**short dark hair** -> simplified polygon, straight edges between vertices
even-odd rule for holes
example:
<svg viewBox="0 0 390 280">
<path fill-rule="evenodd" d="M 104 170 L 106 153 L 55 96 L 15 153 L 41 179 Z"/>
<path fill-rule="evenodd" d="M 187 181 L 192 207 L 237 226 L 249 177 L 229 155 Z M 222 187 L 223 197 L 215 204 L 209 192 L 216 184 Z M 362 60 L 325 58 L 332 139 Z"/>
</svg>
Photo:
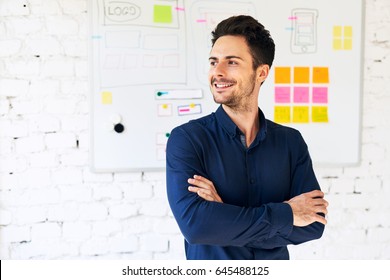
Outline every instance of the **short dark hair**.
<svg viewBox="0 0 390 280">
<path fill-rule="evenodd" d="M 220 22 L 212 32 L 212 47 L 218 39 L 223 36 L 230 35 L 243 36 L 248 44 L 253 60 L 253 65 L 254 71 L 259 65 L 266 64 L 271 67 L 274 59 L 275 51 L 275 45 L 270 33 L 264 26 L 251 16 L 243 15 L 233 16 Z"/>
</svg>

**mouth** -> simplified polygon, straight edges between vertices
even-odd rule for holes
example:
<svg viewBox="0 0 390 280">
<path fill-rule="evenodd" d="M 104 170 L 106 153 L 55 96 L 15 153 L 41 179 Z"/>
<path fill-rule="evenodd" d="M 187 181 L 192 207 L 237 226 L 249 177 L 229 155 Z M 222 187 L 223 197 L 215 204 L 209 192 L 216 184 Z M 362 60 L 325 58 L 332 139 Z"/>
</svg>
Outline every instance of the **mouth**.
<svg viewBox="0 0 390 280">
<path fill-rule="evenodd" d="M 235 83 L 231 81 L 226 81 L 220 80 L 222 81 L 217 81 L 215 78 L 212 82 L 213 86 L 218 89 L 226 89 L 232 87 Z"/>
</svg>

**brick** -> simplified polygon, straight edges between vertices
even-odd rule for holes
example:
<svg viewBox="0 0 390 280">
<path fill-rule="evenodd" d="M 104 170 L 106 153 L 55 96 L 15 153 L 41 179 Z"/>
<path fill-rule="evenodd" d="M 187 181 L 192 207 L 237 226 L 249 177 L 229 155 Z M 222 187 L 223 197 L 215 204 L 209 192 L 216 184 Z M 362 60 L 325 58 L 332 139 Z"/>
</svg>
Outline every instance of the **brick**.
<svg viewBox="0 0 390 280">
<path fill-rule="evenodd" d="M 89 155 L 87 152 L 79 151 L 74 151 L 74 152 L 67 154 L 61 154 L 60 157 L 61 164 L 64 166 L 76 166 L 83 167 L 89 164 Z"/>
<path fill-rule="evenodd" d="M 72 185 L 81 184 L 83 183 L 82 174 L 81 170 L 79 168 L 71 167 L 65 167 L 60 169 L 52 171 L 52 179 L 54 184 L 61 185 Z"/>
<path fill-rule="evenodd" d="M 64 222 L 63 225 L 63 238 L 67 240 L 86 240 L 90 238 L 91 236 L 92 228 L 90 224 L 83 222 Z"/>
<path fill-rule="evenodd" d="M 138 199 L 143 198 L 148 199 L 146 198 L 151 198 L 153 194 L 153 190 L 151 185 L 147 183 L 143 182 L 133 182 L 129 184 L 121 184 L 121 187 L 124 193 L 124 197 L 128 200 Z"/>
<path fill-rule="evenodd" d="M 47 220 L 50 222 L 73 222 L 77 221 L 80 215 L 79 211 L 79 207 L 78 203 L 74 202 L 70 202 L 66 203 L 62 203 L 57 205 L 53 205 L 47 206 Z"/>
<path fill-rule="evenodd" d="M 47 149 L 51 149 L 70 148 L 75 148 L 77 144 L 76 141 L 76 137 L 74 133 L 63 133 L 59 132 L 57 133 L 50 133 L 45 136 L 45 142 Z"/>
<path fill-rule="evenodd" d="M 134 252 L 138 250 L 139 249 L 139 245 L 138 238 L 135 236 L 115 236 L 110 238 L 109 239 L 109 251 L 113 253 L 123 253 Z"/>
<path fill-rule="evenodd" d="M 332 179 L 331 181 L 330 192 L 333 193 L 339 193 L 343 194 L 348 193 L 353 193 L 354 191 L 355 180 L 351 178 L 340 178 L 336 179 Z"/>
<path fill-rule="evenodd" d="M 28 164 L 27 159 L 23 156 L 16 156 L 12 154 L 8 156 L 4 156 L 0 157 L 0 172 L 9 173 L 19 173 L 23 172 L 28 168 Z"/>
<path fill-rule="evenodd" d="M 31 206 L 25 205 L 23 206 L 18 207 L 13 211 L 14 223 L 17 225 L 24 225 L 37 223 L 41 223 L 45 221 L 46 221 L 47 215 L 47 211 L 46 207 L 42 206 Z"/>
<path fill-rule="evenodd" d="M 113 181 L 113 175 L 110 173 L 94 173 L 92 172 L 88 169 L 84 169 L 83 172 L 83 176 L 84 182 L 90 183 L 94 182 L 95 183 L 109 183 Z"/>
<path fill-rule="evenodd" d="M 120 188 L 114 185 L 107 185 L 103 186 L 95 187 L 93 191 L 93 198 L 95 201 L 114 200 L 121 200 L 123 196 Z"/>
<path fill-rule="evenodd" d="M 61 44 L 58 40 L 58 39 L 53 36 L 49 36 L 45 37 L 37 37 L 29 39 L 26 39 L 25 43 L 26 45 L 24 52 L 27 55 L 37 56 L 42 57 L 46 57 L 51 56 L 60 55 L 64 52 L 63 51 Z"/>
<path fill-rule="evenodd" d="M 29 153 L 40 152 L 44 150 L 45 148 L 44 136 L 42 135 L 34 135 L 32 136 L 20 138 L 15 140 L 15 144 L 16 152 L 19 154 L 25 154 Z"/>
<path fill-rule="evenodd" d="M 65 55 L 73 57 L 81 57 L 86 58 L 88 54 L 88 44 L 87 40 L 69 40 L 64 42 L 63 43 L 62 47 L 63 45 Z M 84 65 L 78 69 L 77 68 L 80 67 L 76 65 L 76 69 L 77 76 L 85 77 L 88 72 L 88 71 L 84 72 L 84 73 L 80 71 L 86 71 L 85 67 L 87 67 Z"/>
<path fill-rule="evenodd" d="M 12 153 L 14 149 L 14 139 L 8 138 L 0 138 L 0 155 L 8 155 Z"/>
<path fill-rule="evenodd" d="M 48 151 L 42 151 L 44 152 L 30 154 L 29 158 L 30 166 L 35 168 L 38 167 L 42 168 L 44 167 L 48 168 L 57 167 L 59 166 L 59 157 L 57 153 Z"/>
<path fill-rule="evenodd" d="M 31 132 L 50 133 L 59 132 L 61 127 L 59 118 L 52 116 L 48 114 L 39 114 L 39 115 L 32 118 L 30 122 L 30 130 Z"/>
<path fill-rule="evenodd" d="M 29 89 L 29 96 L 34 96 L 39 97 L 58 94 L 60 90 L 60 84 L 58 80 L 32 80 Z"/>
<path fill-rule="evenodd" d="M 24 17 L 17 17 L 13 18 L 8 18 L 7 21 L 10 30 L 12 30 L 12 34 L 16 35 L 16 36 L 20 35 L 24 35 L 35 34 L 43 30 L 44 26 L 44 22 L 42 18 Z"/>
<path fill-rule="evenodd" d="M 152 231 L 154 222 L 155 220 L 149 217 L 139 216 L 135 216 L 137 217 L 131 217 L 122 221 L 123 231 L 126 234 L 142 234 L 147 233 Z"/>
<path fill-rule="evenodd" d="M 94 222 L 93 224 L 92 231 L 92 235 L 94 236 L 98 236 L 109 237 L 115 234 L 116 234 L 120 233 L 122 229 L 121 224 L 119 221 L 111 220 L 105 220 L 107 221 L 102 221 Z"/>
<path fill-rule="evenodd" d="M 79 183 L 81 184 L 69 185 L 61 185 L 57 187 L 60 191 L 61 198 L 61 202 L 71 202 L 82 203 L 91 202 L 92 200 L 92 189 L 88 185 Z"/>
<path fill-rule="evenodd" d="M 355 192 L 361 192 L 366 194 L 369 193 L 377 193 L 381 191 L 382 185 L 382 181 L 380 178 L 376 177 L 368 177 L 364 178 L 360 178 L 356 180 L 355 187 Z"/>
<path fill-rule="evenodd" d="M 80 220 L 85 221 L 99 221 L 104 220 L 107 218 L 108 214 L 108 210 L 106 206 L 100 203 L 90 203 L 88 204 L 84 204 L 80 205 Z"/>
<path fill-rule="evenodd" d="M 60 17 L 56 17 L 50 16 L 51 17 L 47 17 L 46 24 L 48 34 L 53 35 L 59 36 L 70 35 L 78 35 L 78 24 L 76 20 L 75 20 L 71 17 L 64 16 Z"/>
<path fill-rule="evenodd" d="M 165 236 L 158 234 L 150 233 L 149 233 L 142 235 L 140 238 L 140 244 L 141 250 L 145 251 L 160 252 L 166 252 L 168 249 L 168 238 Z"/>
<path fill-rule="evenodd" d="M 0 57 L 4 57 L 4 58 L 16 55 L 20 52 L 22 46 L 22 42 L 21 40 L 13 39 L 9 39 L 7 40 L 0 40 Z"/>
<path fill-rule="evenodd" d="M 6 63 L 7 68 L 10 75 L 25 79 L 38 76 L 40 74 L 41 62 L 40 60 L 36 58 L 37 59 L 31 59 L 26 61 L 25 59 L 21 59 L 13 60 L 8 63 Z"/>
<path fill-rule="evenodd" d="M 180 230 L 175 219 L 171 218 L 162 218 L 164 219 L 159 219 L 154 226 L 154 232 L 164 234 L 180 234 Z"/>
<path fill-rule="evenodd" d="M 29 82 L 27 80 L 19 79 L 0 79 L 0 96 L 15 97 L 17 96 L 26 95 L 28 91 L 29 86 Z"/>
<path fill-rule="evenodd" d="M 31 239 L 31 231 L 29 226 L 21 226 L 10 225 L 1 227 L 0 228 L 1 243 L 19 242 L 23 242 L 30 241 Z"/>
<path fill-rule="evenodd" d="M 86 241 L 81 245 L 80 250 L 81 254 L 88 256 L 91 255 L 104 255 L 108 253 L 109 253 L 109 249 L 108 240 L 107 238 L 98 237 L 94 237 Z"/>
<path fill-rule="evenodd" d="M 148 216 L 162 217 L 167 215 L 169 206 L 167 202 L 168 201 L 162 200 L 161 200 L 154 199 L 143 202 L 141 207 L 139 211 L 140 214 Z"/>
<path fill-rule="evenodd" d="M 35 5 L 31 5 L 31 14 L 33 15 L 37 15 L 42 16 L 42 15 L 46 16 L 55 15 L 60 15 L 61 13 L 61 8 L 59 5 L 58 1 L 46 0 L 40 0 L 39 2 L 34 4 Z"/>
<path fill-rule="evenodd" d="M 7 97 L 1 96 L 0 97 L 0 115 L 5 115 L 9 113 L 10 107 L 10 103 L 8 99 L 5 98 Z"/>
<path fill-rule="evenodd" d="M 30 14 L 30 9 L 27 1 L 25 0 L 18 1 L 10 0 L 2 0 L 2 2 L 0 6 L 0 16 L 25 16 Z"/>
<path fill-rule="evenodd" d="M 10 211 L 6 210 L 0 209 L 0 226 L 4 226 L 9 225 L 12 223 L 12 213 Z"/>
<path fill-rule="evenodd" d="M 70 0 L 60 0 L 59 3 L 61 6 L 64 14 L 67 14 L 74 15 L 86 13 L 87 11 L 86 1 Z"/>
<path fill-rule="evenodd" d="M 70 60 L 62 59 L 50 59 L 52 60 L 48 60 L 43 63 L 42 72 L 42 76 L 45 77 L 52 77 L 56 78 L 61 77 L 73 77 L 75 73 L 74 70 L 74 62 Z"/>
<path fill-rule="evenodd" d="M 56 238 L 60 237 L 62 232 L 61 226 L 57 223 L 46 222 L 44 223 L 40 223 L 32 225 L 31 233 L 32 239 L 33 240 L 39 239 Z"/>
<path fill-rule="evenodd" d="M 46 188 L 44 189 L 38 189 L 30 190 L 28 189 L 21 194 L 18 199 L 18 204 L 21 205 L 28 205 L 35 206 L 42 205 L 55 204 L 59 203 L 60 199 L 60 194 L 58 190 L 53 188 Z"/>
<path fill-rule="evenodd" d="M 137 205 L 127 203 L 125 204 L 114 205 L 109 208 L 109 213 L 110 217 L 117 219 L 125 219 L 131 217 L 137 216 L 138 212 L 139 206 Z"/>
</svg>

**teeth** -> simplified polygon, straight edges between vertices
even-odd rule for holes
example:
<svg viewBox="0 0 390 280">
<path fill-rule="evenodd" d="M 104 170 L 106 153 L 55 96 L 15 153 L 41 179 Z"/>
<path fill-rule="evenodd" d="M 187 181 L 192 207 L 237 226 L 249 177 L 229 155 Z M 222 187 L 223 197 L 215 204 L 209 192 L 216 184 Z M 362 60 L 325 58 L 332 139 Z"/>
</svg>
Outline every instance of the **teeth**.
<svg viewBox="0 0 390 280">
<path fill-rule="evenodd" d="M 234 84 L 216 84 L 214 85 L 218 88 L 226 88 L 231 86 Z"/>
</svg>

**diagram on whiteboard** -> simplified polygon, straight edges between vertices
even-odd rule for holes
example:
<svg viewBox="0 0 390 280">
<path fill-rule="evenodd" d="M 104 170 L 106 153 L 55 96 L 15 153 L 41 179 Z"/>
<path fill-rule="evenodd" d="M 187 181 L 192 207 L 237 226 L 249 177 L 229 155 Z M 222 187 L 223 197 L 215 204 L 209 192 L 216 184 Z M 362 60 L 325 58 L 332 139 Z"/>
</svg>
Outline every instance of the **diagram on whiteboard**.
<svg viewBox="0 0 390 280">
<path fill-rule="evenodd" d="M 181 124 L 214 112 L 219 105 L 214 103 L 208 84 L 209 56 L 211 48 L 211 32 L 219 22 L 233 15 L 250 15 L 259 20 L 270 32 L 276 44 L 275 60 L 268 77 L 260 91 L 259 104 L 267 118 L 278 123 L 296 128 L 302 133 L 309 146 L 313 161 L 323 163 L 355 163 L 359 156 L 359 112 L 360 106 L 362 5 L 360 0 L 334 1 L 293 0 L 289 1 L 239 0 L 89 0 L 90 7 L 91 131 L 91 166 L 94 171 L 102 172 L 163 169 L 165 165 L 165 148 L 172 129 Z M 334 135 L 344 134 L 336 140 Z M 327 146 L 335 148 L 326 152 Z"/>
</svg>

